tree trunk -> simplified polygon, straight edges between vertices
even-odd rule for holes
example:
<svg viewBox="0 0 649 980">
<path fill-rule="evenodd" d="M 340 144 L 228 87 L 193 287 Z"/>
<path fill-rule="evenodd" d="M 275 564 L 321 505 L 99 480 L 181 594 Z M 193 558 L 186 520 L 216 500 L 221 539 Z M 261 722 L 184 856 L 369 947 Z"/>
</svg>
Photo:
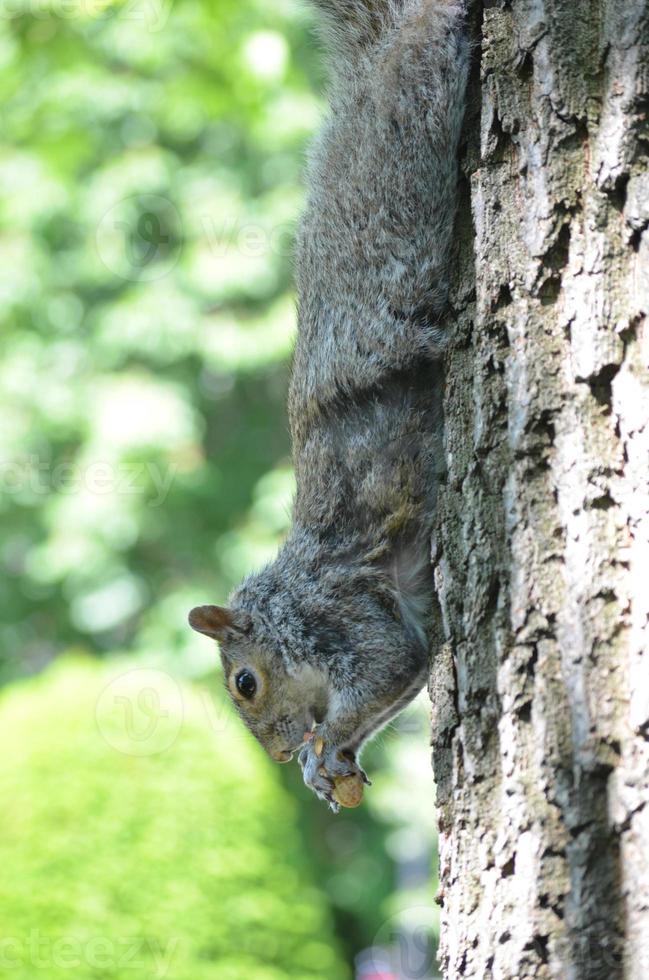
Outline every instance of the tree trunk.
<svg viewBox="0 0 649 980">
<path fill-rule="evenodd" d="M 646 0 L 494 0 L 484 5 L 468 119 L 465 199 L 459 217 L 456 343 L 448 357 L 446 403 L 448 475 L 431 552 L 446 641 L 432 671 L 433 752 L 440 831 L 442 929 L 441 957 L 445 978 L 649 979 L 649 322 L 649 14 Z"/>
</svg>

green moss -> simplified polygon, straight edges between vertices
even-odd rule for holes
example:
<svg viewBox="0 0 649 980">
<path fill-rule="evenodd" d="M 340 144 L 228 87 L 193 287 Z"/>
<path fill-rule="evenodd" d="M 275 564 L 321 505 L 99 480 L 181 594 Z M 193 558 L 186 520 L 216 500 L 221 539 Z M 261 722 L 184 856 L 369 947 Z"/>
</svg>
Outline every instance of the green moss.
<svg viewBox="0 0 649 980">
<path fill-rule="evenodd" d="M 3 808 L 0 854 L 0 968 L 16 980 L 31 980 L 40 967 L 49 979 L 170 977 L 176 980 L 268 980 L 348 976 L 336 950 L 325 901 L 314 885 L 297 831 L 294 804 L 278 783 L 277 772 L 214 697 L 161 676 L 162 700 L 154 690 L 156 675 L 146 676 L 129 665 L 105 670 L 92 661 L 66 660 L 36 679 L 10 686 L 0 698 L 0 796 Z"/>
</svg>

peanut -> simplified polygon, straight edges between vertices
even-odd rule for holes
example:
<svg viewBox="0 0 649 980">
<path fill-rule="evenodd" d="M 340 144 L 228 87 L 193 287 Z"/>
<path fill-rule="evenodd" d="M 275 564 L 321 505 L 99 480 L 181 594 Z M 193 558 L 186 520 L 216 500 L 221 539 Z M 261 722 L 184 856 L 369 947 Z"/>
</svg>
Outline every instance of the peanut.
<svg viewBox="0 0 649 980">
<path fill-rule="evenodd" d="M 355 808 L 362 802 L 364 785 L 362 778 L 358 775 L 353 774 L 348 776 L 334 777 L 334 784 L 333 797 L 342 807 L 349 808 Z"/>
</svg>

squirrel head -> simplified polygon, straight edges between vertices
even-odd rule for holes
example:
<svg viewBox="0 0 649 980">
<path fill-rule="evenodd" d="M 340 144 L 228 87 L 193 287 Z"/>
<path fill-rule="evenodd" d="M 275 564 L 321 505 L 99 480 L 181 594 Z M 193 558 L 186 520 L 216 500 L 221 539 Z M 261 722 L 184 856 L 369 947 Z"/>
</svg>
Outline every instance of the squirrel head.
<svg viewBox="0 0 649 980">
<path fill-rule="evenodd" d="M 252 617 L 244 611 L 208 605 L 194 608 L 189 615 L 189 622 L 193 629 L 218 641 L 226 688 L 238 713 L 250 731 L 275 761 L 288 762 L 303 743 L 316 722 L 321 721 L 326 711 L 326 686 L 320 673 L 305 665 L 289 672 L 280 654 L 272 649 L 257 636 Z"/>
</svg>

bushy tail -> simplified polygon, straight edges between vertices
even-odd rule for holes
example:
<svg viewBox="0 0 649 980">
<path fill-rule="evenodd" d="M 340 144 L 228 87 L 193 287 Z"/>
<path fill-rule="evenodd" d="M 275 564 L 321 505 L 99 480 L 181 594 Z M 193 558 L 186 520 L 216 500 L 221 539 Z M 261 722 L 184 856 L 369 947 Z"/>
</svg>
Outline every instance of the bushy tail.
<svg viewBox="0 0 649 980">
<path fill-rule="evenodd" d="M 396 24 L 408 0 L 308 0 L 321 14 L 322 29 L 326 44 L 332 53 L 346 57 L 353 56 L 354 52 L 360 53 L 377 42 L 385 32 Z"/>
</svg>

